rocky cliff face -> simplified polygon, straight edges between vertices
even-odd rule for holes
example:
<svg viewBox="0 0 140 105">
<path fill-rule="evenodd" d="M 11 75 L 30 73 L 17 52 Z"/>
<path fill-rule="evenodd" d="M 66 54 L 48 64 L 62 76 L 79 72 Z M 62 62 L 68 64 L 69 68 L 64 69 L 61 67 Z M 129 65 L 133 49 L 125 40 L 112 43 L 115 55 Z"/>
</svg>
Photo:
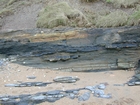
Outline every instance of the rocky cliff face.
<svg viewBox="0 0 140 105">
<path fill-rule="evenodd" d="M 87 28 L 71 28 L 47 29 L 43 30 L 39 29 L 17 31 L 1 32 L 0 35 L 0 54 L 6 54 L 9 59 L 13 62 L 31 66 L 40 67 L 47 67 L 55 70 L 70 71 L 93 71 L 121 69 L 131 69 L 135 68 L 140 57 L 140 27 L 139 26 L 135 27 L 131 27 L 111 28 L 101 29 Z"/>
</svg>

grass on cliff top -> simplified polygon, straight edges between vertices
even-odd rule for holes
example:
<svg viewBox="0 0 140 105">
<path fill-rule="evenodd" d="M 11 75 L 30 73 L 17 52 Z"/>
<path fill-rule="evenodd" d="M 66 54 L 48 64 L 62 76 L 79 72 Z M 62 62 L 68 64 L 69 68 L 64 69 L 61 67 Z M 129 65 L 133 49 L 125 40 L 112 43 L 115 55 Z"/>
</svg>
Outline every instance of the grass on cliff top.
<svg viewBox="0 0 140 105">
<path fill-rule="evenodd" d="M 39 13 L 39 16 L 37 22 L 37 27 L 42 28 L 49 28 L 56 27 L 58 25 L 66 25 L 68 24 L 68 20 L 65 16 L 64 13 L 69 12 L 71 12 L 71 8 L 66 4 L 61 3 L 63 4 L 57 3 L 59 4 L 56 4 L 52 6 L 48 6 Z"/>
<path fill-rule="evenodd" d="M 14 14 L 14 9 L 15 9 L 13 5 L 10 5 L 16 1 L 12 0 L 0 0 L 0 17 L 3 18 L 6 16 L 8 16 Z"/>
<path fill-rule="evenodd" d="M 2 18 L 9 15 L 14 14 L 13 10 L 11 9 L 9 9 L 5 8 L 1 10 L 0 13 L 0 17 L 2 17 Z"/>
<path fill-rule="evenodd" d="M 79 0 L 82 2 L 93 2 L 98 0 Z"/>
<path fill-rule="evenodd" d="M 118 10 L 114 12 L 112 12 L 109 14 L 105 16 L 98 16 L 97 20 L 96 21 L 96 26 L 99 27 L 115 27 L 122 26 L 126 25 L 128 18 L 128 17 L 127 13 L 126 13 L 122 11 Z"/>
<path fill-rule="evenodd" d="M 8 1 L 7 5 L 11 5 L 16 2 L 20 0 L 9 0 L 9 3 Z"/>
<path fill-rule="evenodd" d="M 140 0 L 106 0 L 107 3 L 111 3 L 116 7 L 121 8 L 122 7 L 126 8 L 135 7 L 137 3 L 138 5 L 140 2 Z"/>
<path fill-rule="evenodd" d="M 128 21 L 128 25 L 139 25 L 140 23 L 140 10 L 135 12 L 129 17 Z"/>
<path fill-rule="evenodd" d="M 14 13 L 16 9 L 21 7 L 21 5 L 25 5 L 23 6 L 27 5 L 28 2 L 27 2 L 20 0 L 0 0 L 0 17 L 3 18 L 10 15 L 14 14 Z"/>
<path fill-rule="evenodd" d="M 56 27 L 61 25 L 62 26 L 68 26 L 66 25 L 73 26 L 83 26 L 88 23 L 88 22 L 85 16 L 80 11 L 69 6 L 67 2 L 62 2 L 52 5 L 48 6 L 43 10 L 40 12 L 37 22 L 37 27 L 40 28 L 51 28 Z"/>
</svg>

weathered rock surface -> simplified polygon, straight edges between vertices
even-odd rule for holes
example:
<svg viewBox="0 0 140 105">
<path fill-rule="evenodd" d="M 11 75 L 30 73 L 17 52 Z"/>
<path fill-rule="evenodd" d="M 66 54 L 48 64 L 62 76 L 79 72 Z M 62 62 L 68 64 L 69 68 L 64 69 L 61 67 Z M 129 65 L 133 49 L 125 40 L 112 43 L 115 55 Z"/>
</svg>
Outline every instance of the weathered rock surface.
<svg viewBox="0 0 140 105">
<path fill-rule="evenodd" d="M 16 31 L 0 32 L 0 54 L 6 54 L 10 61 L 21 64 L 29 66 L 39 67 L 39 68 L 43 67 L 47 67 L 55 70 L 68 71 L 74 71 L 79 72 L 84 71 L 88 72 L 89 71 L 94 71 L 124 69 L 130 69 L 135 68 L 138 61 L 140 57 L 140 27 L 139 26 L 135 27 L 131 27 L 111 28 L 101 29 L 85 28 L 58 28 L 50 30 L 51 29 L 39 29 Z M 45 33 L 41 33 L 42 30 Z"/>
<path fill-rule="evenodd" d="M 133 79 L 131 79 L 127 82 L 128 86 L 133 86 L 137 85 L 135 86 L 140 85 L 140 60 L 138 60 L 138 63 L 136 65 L 135 75 L 131 78 Z"/>
<path fill-rule="evenodd" d="M 56 101 L 65 97 L 67 97 L 71 99 L 73 99 L 77 98 L 79 102 L 80 101 L 85 101 L 89 99 L 91 95 L 92 94 L 97 97 L 102 98 L 111 98 L 111 94 L 107 94 L 107 96 L 104 92 L 104 90 L 100 89 L 97 88 L 102 84 L 98 84 L 100 85 L 92 86 L 86 86 L 89 87 L 97 87 L 95 88 L 94 88 L 94 92 L 89 91 L 82 94 L 83 95 L 79 95 L 80 90 L 85 90 L 87 91 L 87 89 L 85 88 L 80 88 L 68 90 L 62 91 L 64 90 L 55 90 L 43 92 L 41 92 L 34 94 L 23 94 L 15 96 L 7 95 L 3 95 L 1 96 L 0 94 L 0 104 L 3 105 L 26 105 L 30 104 L 32 105 L 41 103 L 46 101 L 51 102 L 51 103 Z"/>
<path fill-rule="evenodd" d="M 25 87 L 38 86 L 48 86 L 46 85 L 51 84 L 51 82 L 21 82 L 23 83 L 13 84 L 5 84 L 5 87 Z"/>
<path fill-rule="evenodd" d="M 90 92 L 87 92 L 78 97 L 78 101 L 85 101 L 89 99 L 90 97 Z"/>
</svg>

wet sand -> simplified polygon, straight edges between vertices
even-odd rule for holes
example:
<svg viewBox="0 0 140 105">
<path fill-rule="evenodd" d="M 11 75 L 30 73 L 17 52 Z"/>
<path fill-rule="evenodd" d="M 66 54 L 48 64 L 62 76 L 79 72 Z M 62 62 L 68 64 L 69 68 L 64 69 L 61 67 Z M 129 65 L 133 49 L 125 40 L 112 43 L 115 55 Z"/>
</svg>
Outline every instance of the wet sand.
<svg viewBox="0 0 140 105">
<path fill-rule="evenodd" d="M 94 72 L 67 72 L 55 71 L 47 69 L 40 69 L 10 63 L 0 71 L 0 95 L 4 95 L 6 94 L 10 95 L 29 94 L 33 94 L 39 92 L 44 92 L 52 90 L 64 90 L 82 88 L 86 86 L 93 86 L 97 85 L 101 83 L 106 83 L 108 84 L 105 90 L 106 95 L 108 93 L 112 94 L 112 98 L 110 99 L 99 98 L 95 97 L 91 94 L 90 99 L 86 101 L 81 101 L 79 102 L 77 98 L 73 99 L 73 100 L 66 97 L 59 100 L 53 103 L 45 102 L 38 105 L 140 105 L 140 94 L 140 90 L 139 86 L 126 86 L 128 85 L 123 86 L 122 84 L 127 82 L 134 75 L 134 71 L 130 71 L 120 70 L 114 71 Z M 12 83 L 17 83 L 17 81 L 28 82 L 52 82 L 53 80 L 56 76 L 76 76 L 80 78 L 80 80 L 75 83 L 56 83 L 50 84 L 45 87 L 6 87 L 3 85 L 7 84 Z M 29 76 L 36 76 L 36 79 L 30 79 L 26 78 Z M 80 91 L 81 95 L 84 91 Z M 116 85 L 121 85 L 119 86 Z"/>
</svg>

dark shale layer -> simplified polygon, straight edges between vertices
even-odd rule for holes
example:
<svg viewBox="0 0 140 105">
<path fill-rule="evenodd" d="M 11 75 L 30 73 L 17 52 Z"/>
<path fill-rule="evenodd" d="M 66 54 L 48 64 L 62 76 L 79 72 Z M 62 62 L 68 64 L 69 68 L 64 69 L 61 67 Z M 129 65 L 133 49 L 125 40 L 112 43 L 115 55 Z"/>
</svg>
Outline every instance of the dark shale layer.
<svg viewBox="0 0 140 105">
<path fill-rule="evenodd" d="M 58 28 L 50 30 L 51 29 L 39 29 L 25 30 L 21 30 L 5 32 L 0 32 L 0 54 L 5 54 L 9 59 L 12 62 L 34 67 L 43 68 L 50 68 L 55 70 L 70 71 L 75 71 L 79 72 L 84 71 L 94 71 L 111 70 L 128 69 L 132 69 L 137 67 L 137 63 L 140 58 L 140 26 L 133 27 L 129 27 L 111 28 L 101 28 L 97 29 L 91 28 Z"/>
</svg>

